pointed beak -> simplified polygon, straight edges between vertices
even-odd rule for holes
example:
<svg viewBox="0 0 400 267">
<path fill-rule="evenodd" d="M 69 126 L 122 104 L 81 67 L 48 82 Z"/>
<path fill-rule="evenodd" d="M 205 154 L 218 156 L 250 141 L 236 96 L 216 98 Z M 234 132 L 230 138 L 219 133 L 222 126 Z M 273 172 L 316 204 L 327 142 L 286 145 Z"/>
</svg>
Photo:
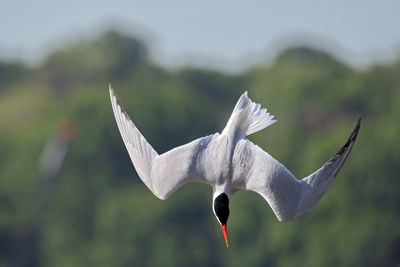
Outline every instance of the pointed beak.
<svg viewBox="0 0 400 267">
<path fill-rule="evenodd" d="M 227 232 L 227 228 L 226 224 L 222 225 L 221 223 L 221 226 L 225 240 L 227 247 L 229 247 L 228 240 Z"/>
</svg>

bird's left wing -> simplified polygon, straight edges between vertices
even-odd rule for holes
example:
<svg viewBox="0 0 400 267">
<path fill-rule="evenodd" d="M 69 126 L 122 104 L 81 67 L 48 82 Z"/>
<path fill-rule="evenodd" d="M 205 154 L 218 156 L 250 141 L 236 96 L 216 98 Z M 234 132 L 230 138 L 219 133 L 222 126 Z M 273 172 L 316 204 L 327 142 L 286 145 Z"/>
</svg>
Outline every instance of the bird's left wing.
<svg viewBox="0 0 400 267">
<path fill-rule="evenodd" d="M 206 167 L 206 156 L 211 150 L 207 149 L 217 135 L 211 135 L 197 139 L 185 145 L 173 149 L 161 155 L 156 152 L 146 140 L 136 127 L 120 103 L 114 91 L 110 85 L 109 89 L 112 106 L 116 121 L 123 140 L 133 164 L 140 178 L 151 191 L 160 199 L 166 199 L 178 188 L 184 184 L 191 181 L 197 181 L 212 184 L 212 176 L 209 171 L 211 169 Z"/>
<path fill-rule="evenodd" d="M 318 202 L 338 173 L 350 152 L 355 141 L 360 127 L 360 119 L 345 145 L 329 160 L 319 169 L 310 175 L 301 180 L 297 180 L 293 174 L 288 169 L 259 147 L 247 140 L 242 140 L 237 144 L 233 158 L 233 180 L 239 190 L 250 190 L 259 193 L 269 204 L 280 221 L 286 221 L 293 220 L 306 214 Z"/>
</svg>

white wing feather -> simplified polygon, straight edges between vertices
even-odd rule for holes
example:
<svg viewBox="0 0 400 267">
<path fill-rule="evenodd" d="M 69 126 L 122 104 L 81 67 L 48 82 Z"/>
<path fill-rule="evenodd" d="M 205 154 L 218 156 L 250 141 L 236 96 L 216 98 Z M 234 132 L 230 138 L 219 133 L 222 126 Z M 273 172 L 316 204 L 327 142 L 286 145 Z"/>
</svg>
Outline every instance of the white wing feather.
<svg viewBox="0 0 400 267">
<path fill-rule="evenodd" d="M 350 152 L 357 136 L 360 126 L 360 119 L 347 142 L 334 156 L 317 171 L 302 180 L 297 180 L 293 174 L 283 165 L 259 147 L 247 140 L 242 140 L 237 144 L 233 159 L 233 181 L 241 190 L 250 190 L 258 193 L 265 198 L 280 221 L 286 221 L 293 220 L 306 214 L 316 204 L 326 191 L 331 183 L 335 178 Z"/>
<path fill-rule="evenodd" d="M 120 103 L 114 91 L 110 85 L 109 89 L 112 106 L 118 127 L 133 164 L 140 178 L 151 191 L 160 199 L 166 199 L 177 189 L 184 184 L 191 181 L 198 181 L 211 184 L 214 182 L 211 174 L 214 168 L 206 169 L 201 166 L 208 165 L 203 161 L 212 155 L 215 149 L 207 149 L 209 146 L 214 147 L 212 143 L 218 135 L 212 135 L 197 139 L 188 144 L 173 149 L 161 155 L 156 152 L 146 140 L 136 127 Z"/>
</svg>

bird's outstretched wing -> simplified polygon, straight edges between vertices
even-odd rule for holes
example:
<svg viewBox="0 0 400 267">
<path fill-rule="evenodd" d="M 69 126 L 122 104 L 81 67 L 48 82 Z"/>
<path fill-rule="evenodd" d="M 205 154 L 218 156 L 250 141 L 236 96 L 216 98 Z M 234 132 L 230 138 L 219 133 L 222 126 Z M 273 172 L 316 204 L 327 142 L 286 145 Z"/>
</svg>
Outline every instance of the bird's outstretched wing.
<svg viewBox="0 0 400 267">
<path fill-rule="evenodd" d="M 177 188 L 190 181 L 198 181 L 211 184 L 213 183 L 210 171 L 203 167 L 204 160 L 212 150 L 207 149 L 218 134 L 211 135 L 197 139 L 185 145 L 173 149 L 161 155 L 156 152 L 146 140 L 136 127 L 120 103 L 114 91 L 110 85 L 109 89 L 112 106 L 117 124 L 123 140 L 133 164 L 140 178 L 151 191 L 160 199 L 167 199 Z"/>
<path fill-rule="evenodd" d="M 297 180 L 293 174 L 283 165 L 259 147 L 247 140 L 241 140 L 236 147 L 233 159 L 233 181 L 241 190 L 250 190 L 258 193 L 265 198 L 280 221 L 286 221 L 293 220 L 306 214 L 318 202 L 338 173 L 350 152 L 355 141 L 360 127 L 360 119 L 345 145 L 329 160 L 319 169 L 315 172 L 301 180 Z"/>
</svg>

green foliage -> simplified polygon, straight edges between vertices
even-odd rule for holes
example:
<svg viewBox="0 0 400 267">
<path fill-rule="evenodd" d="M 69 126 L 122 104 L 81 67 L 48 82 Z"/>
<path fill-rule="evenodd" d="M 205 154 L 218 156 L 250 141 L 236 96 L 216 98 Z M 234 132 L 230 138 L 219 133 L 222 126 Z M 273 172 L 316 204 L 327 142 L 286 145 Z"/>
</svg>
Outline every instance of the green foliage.
<svg viewBox="0 0 400 267">
<path fill-rule="evenodd" d="M 42 66 L 31 71 L 19 63 L 0 63 L 0 126 L 2 130 L 0 141 L 0 266 L 298 266 L 393 266 L 400 263 L 400 168 L 398 162 L 400 155 L 398 115 L 400 111 L 400 61 L 390 66 L 373 66 L 362 72 L 351 69 L 324 52 L 302 47 L 283 52 L 270 67 L 256 67 L 238 76 L 196 69 L 187 69 L 171 72 L 154 65 L 147 57 L 146 46 L 139 41 L 110 31 L 97 40 L 78 43 L 52 54 Z M 230 248 L 226 249 L 222 234 L 211 210 L 211 188 L 202 184 L 187 184 L 164 202 L 157 200 L 139 179 L 130 161 L 114 120 L 108 94 L 110 81 L 137 126 L 157 151 L 161 153 L 199 137 L 222 130 L 239 95 L 246 89 L 252 99 L 266 107 L 280 121 L 267 129 L 249 138 L 286 165 L 298 178 L 303 177 L 319 167 L 342 146 L 359 117 L 364 117 L 360 133 L 351 155 L 328 192 L 310 214 L 296 221 L 283 224 L 278 221 L 265 201 L 255 193 L 241 192 L 232 199 L 229 226 Z M 60 172 L 55 177 L 45 178 L 38 168 L 39 159 L 46 142 L 62 131 L 64 140 L 72 140 Z M 60 130 L 65 120 L 70 121 L 66 130 Z M 77 139 L 69 138 L 73 131 L 77 132 Z"/>
</svg>

